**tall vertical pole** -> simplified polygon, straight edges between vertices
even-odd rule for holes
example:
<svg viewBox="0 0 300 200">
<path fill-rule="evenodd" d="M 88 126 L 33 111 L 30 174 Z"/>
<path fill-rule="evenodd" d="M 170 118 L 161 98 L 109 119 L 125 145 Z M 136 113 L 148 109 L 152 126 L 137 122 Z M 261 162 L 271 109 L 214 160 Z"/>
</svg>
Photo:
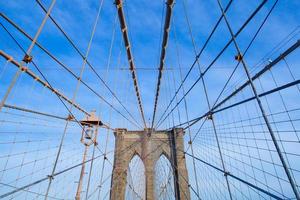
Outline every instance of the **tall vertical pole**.
<svg viewBox="0 0 300 200">
<path fill-rule="evenodd" d="M 88 181 L 87 185 L 86 194 L 85 200 L 89 199 L 88 198 L 88 195 L 89 191 L 90 183 L 92 172 L 94 160 L 95 155 L 95 151 L 96 147 L 98 144 L 97 140 L 98 132 L 98 128 L 99 124 L 97 124 L 96 128 L 95 132 L 96 131 L 94 140 L 93 141 L 93 145 L 92 160 L 90 166 Z"/>
<path fill-rule="evenodd" d="M 75 199 L 76 200 L 80 200 L 80 196 L 82 189 L 83 180 L 84 176 L 86 156 L 87 154 L 88 146 L 89 145 L 85 144 L 85 149 L 84 151 L 82 163 L 83 163 L 81 169 L 79 180 L 76 194 Z"/>
</svg>

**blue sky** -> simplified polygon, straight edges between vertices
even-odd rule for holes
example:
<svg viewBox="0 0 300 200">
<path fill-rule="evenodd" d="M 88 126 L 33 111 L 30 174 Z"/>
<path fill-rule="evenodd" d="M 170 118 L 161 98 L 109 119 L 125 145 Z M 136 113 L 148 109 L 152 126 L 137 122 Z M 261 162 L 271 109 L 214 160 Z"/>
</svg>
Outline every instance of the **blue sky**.
<svg viewBox="0 0 300 200">
<path fill-rule="evenodd" d="M 154 97 L 157 75 L 158 60 L 160 52 L 160 40 L 163 11 L 163 3 L 158 1 L 150 2 L 135 1 L 125 4 L 125 9 L 136 67 L 147 120 L 152 117 Z M 108 57 L 114 26 L 116 31 L 110 63 L 110 69 L 117 68 L 118 55 L 121 49 L 121 68 L 127 68 L 126 56 L 121 41 L 118 21 L 115 22 L 115 7 L 111 2 L 105 0 L 89 58 L 90 62 L 107 81 L 112 88 L 114 81 L 113 77 L 120 75 L 120 79 L 129 79 L 129 71 L 117 72 L 113 70 L 106 79 L 105 72 L 108 61 Z M 294 29 L 298 27 L 299 12 L 295 12 L 299 2 L 295 1 L 284 2 L 280 1 L 255 42 L 249 52 L 247 59 L 250 68 L 261 58 Z M 69 5 L 70 2 L 57 2 L 52 15 L 79 47 L 81 51 L 85 52 L 97 10 L 98 1 L 93 1 L 86 2 L 80 1 L 71 2 L 76 6 Z M 176 2 L 174 9 L 173 23 L 175 24 L 171 31 L 166 60 L 166 67 L 178 68 L 174 35 L 175 27 L 176 29 L 183 75 L 191 65 L 195 57 L 183 11 L 183 2 Z M 187 1 L 186 5 L 197 49 L 202 46 L 220 14 L 215 1 Z M 78 74 L 81 64 L 80 58 L 53 24 L 49 21 L 39 39 L 42 44 Z M 12 1 L 2 7 L 4 13 L 13 19 L 31 35 L 34 34 L 42 18 L 43 13 L 36 3 L 29 4 L 25 6 L 20 1 Z M 33 52 L 41 59 L 35 59 L 45 72 L 46 76 L 55 81 L 56 86 L 71 96 L 75 83 L 73 79 L 36 47 Z M 220 77 L 220 73 L 230 73 L 227 69 L 233 66 L 235 62 L 232 58 L 235 53 L 234 47 L 230 46 L 224 54 L 214 66 L 207 79 L 207 87 L 212 91 L 211 100 L 215 100 L 214 88 L 220 89 L 223 83 L 220 81 L 228 77 Z M 205 68 L 228 40 L 230 36 L 223 21 L 219 27 L 201 58 L 201 68 Z M 234 31 L 238 29 L 260 1 L 253 1 L 246 3 L 238 1 L 233 3 L 232 7 L 228 12 L 228 17 Z M 272 4 L 270 0 L 238 38 L 240 49 L 244 49 Z M 90 70 L 86 70 L 84 77 L 87 82 L 95 87 L 98 87 L 100 92 L 109 99 L 107 91 L 100 84 Z M 14 48 L 12 41 L 6 39 L 2 45 L 8 53 L 21 57 L 20 52 Z M 138 112 L 135 108 L 136 101 L 133 93 L 127 92 L 131 103 L 130 110 L 138 117 Z M 84 101 L 88 109 L 98 109 L 87 103 L 86 97 L 80 97 L 77 101 Z M 198 77 L 198 73 L 195 69 L 187 83 Z M 16 33 L 25 46 L 30 43 L 22 37 Z M 175 74 L 176 86 L 179 84 L 178 69 Z M 125 94 L 120 93 L 125 89 L 118 88 L 120 98 L 124 98 Z M 196 100 L 188 102 L 196 102 L 197 97 L 191 92 L 191 98 Z M 159 100 L 160 106 L 164 100 L 162 95 Z M 63 76 L 58 75 L 57 70 L 67 75 Z M 5 40 L 6 35 L 4 33 L 0 36 Z M 45 6 L 51 1 L 44 1 Z M 87 90 L 82 88 L 83 94 Z M 128 86 L 128 91 L 133 91 Z M 228 4 L 224 0 L 223 5 Z M 193 91 L 199 91 L 199 87 Z M 219 77 L 216 82 L 215 76 Z M 200 101 L 204 100 L 201 96 Z M 200 112 L 194 114 L 199 115 Z"/>
<path fill-rule="evenodd" d="M 221 13 L 215 0 L 187 0 L 175 2 L 165 64 L 156 120 L 159 119 L 180 84 L 179 63 L 184 76 L 195 59 L 194 49 L 185 17 L 183 1 L 185 4 L 197 51 L 202 47 Z M 155 90 L 157 79 L 162 32 L 165 10 L 165 1 L 130 0 L 125 2 L 124 8 L 143 104 L 146 119 L 149 124 L 152 118 Z M 138 108 L 125 51 L 115 7 L 112 1 L 104 1 L 88 60 L 116 94 L 138 122 L 142 123 Z M 300 2 L 296 0 L 279 0 L 276 6 L 245 57 L 246 62 L 253 75 L 269 61 L 275 58 L 292 44 L 299 39 L 300 25 Z M 75 0 L 71 1 L 57 1 L 51 15 L 85 55 L 100 1 L 94 0 L 86 1 Z M 68 112 L 54 94 L 40 86 L 26 75 L 22 74 L 6 103 L 67 117 Z M 47 49 L 74 72 L 79 74 L 83 61 L 52 22 L 48 20 L 38 40 Z M 12 19 L 30 35 L 33 37 L 43 18 L 44 13 L 35 1 L 0 1 L 0 11 Z M 32 53 L 34 60 L 53 87 L 72 99 L 76 84 L 76 80 L 36 46 Z M 212 105 L 236 64 L 236 50 L 232 43 L 204 77 L 210 101 Z M 122 127 L 137 129 L 85 87 L 81 85 L 76 97 L 76 102 L 88 111 L 95 110 L 102 120 L 113 128 Z M 223 19 L 200 58 L 200 69 L 205 69 L 224 46 L 231 37 Z M 226 14 L 234 32 L 238 30 L 261 1 L 257 0 L 247 1 L 235 0 Z M 201 80 L 186 97 L 189 120 L 201 115 L 208 110 Z M 236 39 L 242 52 L 243 52 L 275 1 L 269 0 Z M 131 118 L 111 95 L 87 65 L 83 75 L 83 80 L 126 116 Z M 0 27 L 0 49 L 11 55 L 19 62 L 24 56 L 4 30 Z M 0 97 L 2 98 L 16 70 L 12 65 L 1 59 L 0 82 Z M 218 154 L 211 158 L 207 155 L 217 152 L 203 149 L 206 145 L 215 150 L 215 141 L 205 134 L 195 140 L 201 147 L 195 151 L 220 166 Z M 31 123 L 43 123 L 37 128 L 48 136 L 56 138 L 51 134 L 63 131 L 64 122 L 50 121 L 60 127 L 45 128 L 45 123 L 37 119 L 23 118 L 19 116 L 17 118 Z M 239 66 L 221 99 L 225 98 L 236 87 L 247 79 L 241 65 Z M 277 93 L 263 100 L 268 114 L 285 110 Z M 292 78 L 282 61 L 272 72 L 278 85 L 290 82 Z M 295 86 L 285 92 L 285 102 L 288 109 L 299 108 L 299 94 Z M 259 93 L 276 87 L 271 75 L 268 73 L 255 83 Z M 296 79 L 300 77 L 299 62 L 299 49 L 287 58 Z M 5 21 L 1 17 L 0 22 L 13 34 L 26 50 L 31 43 Z M 187 121 L 183 101 L 173 113 L 175 124 Z M 2 123 L 5 131 L 22 129 L 32 133 L 36 130 L 31 126 L 23 125 L 13 126 L 8 123 Z M 233 121 L 239 118 L 233 115 L 234 112 L 217 115 L 217 124 Z M 184 85 L 186 91 L 200 75 L 196 65 Z M 247 111 L 253 116 L 260 115 L 254 111 L 255 105 L 252 101 L 248 108 L 242 107 L 240 117 L 247 119 Z M 253 95 L 249 87 L 242 93 L 234 97 L 226 106 Z M 239 156 L 230 151 L 225 136 L 222 145 L 229 156 Z M 159 128 L 169 128 L 172 124 L 172 114 Z M 292 167 L 299 169 L 299 157 L 290 159 Z M 99 139 L 104 148 L 106 131 L 101 129 Z M 69 128 L 69 133 L 80 134 L 80 129 L 76 125 Z M 7 113 L 1 113 L 1 119 L 13 120 L 16 118 Z M 114 150 L 113 134 L 109 133 L 109 149 Z M 297 152 L 298 144 L 293 144 L 287 147 L 289 152 Z M 75 116 L 80 120 L 85 116 L 73 108 Z M 280 136 L 289 139 L 296 137 L 297 133 Z M 192 127 L 192 135 L 195 135 L 200 123 Z M 278 125 L 278 129 L 288 129 L 291 125 Z M 291 114 L 294 119 L 300 116 L 297 111 Z M 48 7 L 52 1 L 44 0 L 43 4 Z M 28 67 L 38 74 L 37 70 L 29 63 Z M 254 127 L 259 131 L 265 130 L 265 127 Z M 211 125 L 207 125 L 207 135 L 211 130 Z M 280 48 L 273 49 L 284 40 Z M 228 1 L 223 0 L 222 4 L 224 8 Z M 279 115 L 277 120 L 287 118 Z M 290 189 L 286 189 L 286 194 L 290 195 Z M 35 138 L 39 136 L 33 134 L 29 137 Z M 20 150 L 26 147 L 16 145 Z M 5 146 L 0 149 L 7 150 L 10 148 Z M 182 98 L 182 90 L 177 98 Z M 300 174 L 295 172 L 298 181 Z M 194 185 L 193 174 L 190 180 Z M 61 169 L 68 164 L 61 164 Z M 18 134 L 16 139 L 22 139 Z M 71 148 L 73 143 L 65 148 Z M 13 136 L 6 141 L 13 140 Z M 300 126 L 296 123 L 296 129 Z M 261 144 L 264 148 L 267 144 Z M 207 191 L 211 189 L 204 187 Z M 231 162 L 230 158 L 226 161 Z"/>
</svg>

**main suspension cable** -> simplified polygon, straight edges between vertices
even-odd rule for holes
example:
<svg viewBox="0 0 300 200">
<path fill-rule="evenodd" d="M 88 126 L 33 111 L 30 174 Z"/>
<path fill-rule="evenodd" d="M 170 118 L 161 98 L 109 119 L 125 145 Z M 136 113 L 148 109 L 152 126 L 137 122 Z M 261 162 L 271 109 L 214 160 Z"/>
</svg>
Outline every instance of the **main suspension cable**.
<svg viewBox="0 0 300 200">
<path fill-rule="evenodd" d="M 163 37 L 161 48 L 161 52 L 160 59 L 158 76 L 157 81 L 155 98 L 154 102 L 154 106 L 152 120 L 151 129 L 152 127 L 153 129 L 156 112 L 159 95 L 160 89 L 161 80 L 163 71 L 165 66 L 165 62 L 166 52 L 169 36 L 170 28 L 171 24 L 172 12 L 174 4 L 174 0 L 167 0 L 166 5 L 167 6 L 165 20 L 164 26 Z"/>
<path fill-rule="evenodd" d="M 118 14 L 120 25 L 123 37 L 124 43 L 126 49 L 128 61 L 130 66 L 130 69 L 133 81 L 135 91 L 137 98 L 138 103 L 142 119 L 144 126 L 144 128 L 147 128 L 147 126 L 144 114 L 141 96 L 139 89 L 136 71 L 134 62 L 133 55 L 131 49 L 130 40 L 129 40 L 127 27 L 123 10 L 123 4 L 122 0 L 116 0 L 115 2 Z"/>
</svg>

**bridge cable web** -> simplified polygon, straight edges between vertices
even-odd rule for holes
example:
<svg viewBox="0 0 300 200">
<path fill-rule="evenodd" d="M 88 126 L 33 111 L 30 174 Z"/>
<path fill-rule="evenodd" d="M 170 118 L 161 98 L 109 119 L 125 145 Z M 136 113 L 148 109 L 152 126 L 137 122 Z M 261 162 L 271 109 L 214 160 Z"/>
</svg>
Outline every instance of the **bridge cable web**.
<svg viewBox="0 0 300 200">
<path fill-rule="evenodd" d="M 99 74 L 87 59 L 86 58 L 86 62 L 87 64 L 99 79 L 100 81 L 109 91 L 122 107 L 135 123 L 138 124 L 138 123 L 133 116 L 124 105 L 116 95 L 107 84 L 106 81 L 103 80 Z M 82 58 L 83 59 L 85 59 L 85 57 L 67 34 L 59 25 L 50 14 L 49 17 L 50 19 L 56 26 L 70 43 Z M 45 8 L 40 1 L 41 0 L 35 0 L 45 13 L 46 9 Z M 114 22 L 113 35 L 114 37 L 115 33 L 115 30 L 116 22 Z M 112 43 L 110 44 L 113 44 L 113 40 Z M 111 48 L 110 51 L 111 53 Z M 103 2 L 102 3 L 103 5 Z M 112 46 L 111 47 L 112 49 Z"/>
<path fill-rule="evenodd" d="M 216 95 L 210 87 L 211 83 L 209 77 L 216 71 L 215 64 L 203 76 L 200 71 L 199 78 L 192 70 L 190 75 L 196 75 L 200 83 L 205 79 L 207 90 L 215 99 L 205 99 L 213 106 L 201 113 L 193 113 L 196 107 L 191 104 L 193 91 L 198 91 L 198 87 L 194 86 L 190 92 L 185 90 L 187 84 L 184 80 L 180 60 L 183 56 L 179 48 L 180 42 L 176 41 L 175 23 L 173 18 L 173 31 L 170 35 L 171 45 L 173 36 L 174 43 L 178 45 L 177 68 L 169 67 L 162 80 L 162 85 L 160 106 L 164 109 L 170 104 L 171 111 L 167 109 L 166 114 L 157 125 L 167 130 L 183 125 L 188 134 L 185 138 L 186 147 L 184 151 L 189 169 L 189 178 L 185 181 L 190 184 L 190 191 L 194 199 L 229 199 L 227 186 L 224 180 L 227 177 L 233 198 L 244 199 L 295 199 L 299 188 L 299 168 L 297 164 L 299 153 L 293 148 L 299 145 L 298 125 L 299 109 L 298 103 L 293 101 L 300 93 L 298 75 L 294 64 L 299 45 L 299 41 L 294 42 L 299 35 L 299 27 L 295 29 L 253 67 L 249 64 L 249 69 L 250 78 L 241 73 L 244 68 L 238 67 L 241 62 L 240 58 L 250 61 L 248 49 L 254 46 L 268 19 L 277 4 L 277 1 L 268 1 L 269 9 L 261 9 L 263 17 L 258 21 L 252 21 L 257 27 L 245 45 L 236 38 L 232 37 L 232 45 L 228 47 L 228 51 L 236 52 L 234 44 L 236 42 L 238 47 L 245 49 L 240 57 L 228 74 L 224 74 L 226 79 Z M 50 177 L 45 177 L 53 166 L 60 138 L 49 132 L 56 133 L 62 130 L 66 121 L 70 122 L 67 134 L 58 163 L 58 170 L 53 176 L 55 182 L 52 186 L 48 198 L 55 199 L 73 198 L 74 192 L 72 188 L 78 184 L 69 180 L 78 180 L 78 170 L 82 165 L 86 165 L 88 170 L 83 183 L 86 190 L 82 192 L 82 197 L 89 199 L 100 199 L 108 198 L 110 191 L 104 191 L 104 186 L 110 187 L 111 174 L 106 173 L 113 165 L 108 156 L 113 156 L 113 151 L 108 151 L 112 144 L 109 136 L 113 130 L 109 127 L 113 124 L 111 119 L 115 117 L 110 105 L 107 113 L 103 108 L 105 103 L 98 101 L 100 112 L 99 116 L 109 115 L 107 126 L 99 133 L 106 133 L 106 139 L 102 138 L 101 145 L 93 146 L 87 154 L 87 160 L 83 164 L 81 157 L 84 148 L 78 146 L 78 130 L 82 129 L 78 123 L 79 116 L 83 114 L 79 109 L 68 110 L 67 102 L 58 95 L 50 84 L 52 77 L 41 71 L 40 63 L 35 60 L 31 63 L 41 75 L 49 87 L 41 87 L 40 83 L 27 76 L 20 76 L 9 96 L 9 102 L 3 104 L 0 123 L 3 129 L 1 130 L 3 141 L 0 145 L 5 151 L 0 157 L 5 162 L 1 161 L 0 182 L 2 186 L 0 194 L 11 199 L 23 197 L 27 199 L 36 198 L 45 198 L 45 185 Z M 65 112 L 61 111 L 44 110 L 39 104 L 35 105 L 35 109 L 31 109 L 31 100 L 35 103 L 44 101 L 43 95 L 50 99 L 51 95 L 61 102 L 59 106 L 67 108 Z M 121 78 L 121 70 L 117 70 L 118 74 L 114 75 L 113 87 L 116 95 L 120 96 L 119 100 L 126 105 L 130 104 L 131 99 L 116 90 L 118 84 L 128 92 L 129 81 Z M 12 65 L 11 57 L 8 53 L 2 65 L 0 76 L 1 80 L 8 70 L 18 69 Z M 19 47 L 24 54 L 23 44 L 27 43 L 10 33 L 3 21 L 2 28 Z M 19 97 L 18 91 L 23 89 L 25 81 L 29 82 L 27 92 L 29 97 L 24 98 L 21 103 L 15 100 Z M 287 175 L 274 144 L 274 139 L 277 143 L 290 175 L 290 179 Z M 159 196 L 166 198 L 175 196 L 172 186 L 167 186 L 168 192 L 162 192 Z M 222 24 L 226 28 L 226 17 L 230 28 L 232 24 L 229 10 L 228 14 L 222 12 L 223 19 Z M 272 138 L 266 125 L 265 118 L 267 118 L 274 134 L 275 138 Z M 108 84 L 110 78 L 107 66 L 107 74 L 103 76 L 103 81 Z M 258 96 L 265 111 L 265 116 L 256 101 Z M 160 175 L 170 181 L 170 173 L 161 172 Z M 255 97 L 249 80 L 252 80 L 257 92 Z M 110 104 L 118 109 L 119 102 L 111 101 Z M 222 155 L 226 170 L 219 164 Z M 133 188 L 134 183 L 129 180 L 128 185 Z M 99 166 L 103 166 L 101 171 L 94 169 Z M 60 94 L 69 94 L 64 89 Z M 136 176 L 135 172 L 131 171 L 131 177 Z M 217 133 L 219 141 L 216 141 L 215 133 Z M 124 148 L 124 152 L 134 147 Z M 198 177 L 193 177 L 192 170 Z M 196 41 L 192 47 L 196 49 Z M 129 111 L 133 110 L 129 107 L 125 107 Z M 109 54 L 108 60 L 113 60 Z M 75 107 L 75 101 L 70 105 Z M 50 90 L 56 95 L 49 94 Z M 295 188 L 291 185 L 295 181 Z M 119 63 L 117 68 L 122 69 Z M 70 120 L 69 115 L 75 118 Z M 173 166 L 168 166 L 170 171 Z M 33 94 L 36 90 L 39 94 Z M 183 101 L 184 105 L 178 105 Z M 129 122 L 124 118 L 125 123 Z M 37 138 L 34 134 L 39 134 Z M 135 145 L 142 141 L 137 141 Z"/>
<path fill-rule="evenodd" d="M 102 96 L 97 92 L 88 84 L 83 80 L 78 77 L 72 70 L 61 62 L 46 49 L 37 42 L 36 45 L 40 48 L 56 62 L 68 72 L 77 80 L 81 80 L 79 81 L 92 92 L 109 106 L 111 107 L 119 114 L 124 118 L 137 127 L 139 127 L 137 123 L 136 125 L 135 122 L 134 122 L 126 117 L 126 116 L 113 106 Z M 2 13 L 0 13 L 1 17 L 2 17 L 14 27 L 20 31 L 26 37 L 30 40 L 33 40 L 29 35 L 16 24 L 6 16 Z"/>
<path fill-rule="evenodd" d="M 137 78 L 134 61 L 133 55 L 131 49 L 131 47 L 128 35 L 128 28 L 126 24 L 125 18 L 123 10 L 123 4 L 122 0 L 116 0 L 115 2 L 117 9 L 120 25 L 121 31 L 123 36 L 124 44 L 126 49 L 127 55 L 128 60 L 130 69 L 132 76 L 134 87 L 137 98 L 140 111 L 143 123 L 145 128 L 147 127 L 145 118 L 143 108 L 142 102 L 139 89 Z"/>
<path fill-rule="evenodd" d="M 214 59 L 207 67 L 203 72 L 186 92 L 184 95 L 185 96 L 189 93 L 208 71 L 229 46 L 233 41 L 231 38 L 226 44 L 224 47 Z M 205 48 L 207 43 L 210 39 L 210 37 L 215 31 L 221 21 L 222 17 L 221 17 L 216 24 L 211 33 L 211 34 L 206 41 L 207 41 L 203 46 L 202 48 L 196 57 L 195 61 L 194 61 L 184 79 L 183 78 L 183 83 L 181 83 L 176 92 L 177 93 L 178 93 L 183 84 L 186 80 L 192 69 L 193 69 Z M 235 37 L 237 37 L 247 25 L 254 17 L 256 15 L 266 2 L 267 1 L 263 1 L 252 13 L 249 17 L 245 22 L 235 34 Z M 158 128 L 162 123 L 178 105 L 182 102 L 183 98 L 180 99 L 178 103 L 172 108 L 164 118 L 163 117 L 167 111 L 173 101 L 174 101 L 175 95 L 174 95 L 171 100 L 167 107 L 161 116 L 157 123 L 156 128 Z M 229 1 L 226 8 L 228 9 L 230 6 L 232 1 Z M 226 10 L 225 8 L 224 12 L 224 14 Z"/>
<path fill-rule="evenodd" d="M 275 2 L 275 3 L 271 10 L 272 11 L 277 2 Z M 291 84 L 293 85 L 297 84 L 297 82 L 293 83 L 295 84 Z M 268 17 L 270 13 L 266 16 Z M 263 25 L 265 21 L 266 20 L 264 20 Z M 260 26 L 259 30 L 261 28 Z M 258 33 L 257 31 L 256 35 Z M 254 39 L 256 37 L 255 35 Z M 253 42 L 252 40 L 251 44 Z M 249 48 L 249 47 L 248 46 L 248 48 Z M 206 114 L 206 116 L 207 116 L 207 115 Z"/>
</svg>

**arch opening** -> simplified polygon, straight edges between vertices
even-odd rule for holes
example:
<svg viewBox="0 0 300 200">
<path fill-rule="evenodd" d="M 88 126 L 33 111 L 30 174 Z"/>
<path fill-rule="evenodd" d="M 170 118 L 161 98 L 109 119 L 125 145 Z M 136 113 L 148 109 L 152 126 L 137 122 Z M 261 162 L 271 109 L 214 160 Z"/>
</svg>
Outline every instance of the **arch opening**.
<svg viewBox="0 0 300 200">
<path fill-rule="evenodd" d="M 154 171 L 154 196 L 156 200 L 175 200 L 174 179 L 172 167 L 170 162 L 166 155 L 162 154 L 156 162 L 155 164 Z"/>
<path fill-rule="evenodd" d="M 143 162 L 139 156 L 140 155 L 134 155 L 129 164 L 128 163 L 127 174 L 126 183 L 125 196 L 125 200 L 145 200 L 146 198 L 146 184 L 145 171 L 145 167 Z"/>
</svg>

